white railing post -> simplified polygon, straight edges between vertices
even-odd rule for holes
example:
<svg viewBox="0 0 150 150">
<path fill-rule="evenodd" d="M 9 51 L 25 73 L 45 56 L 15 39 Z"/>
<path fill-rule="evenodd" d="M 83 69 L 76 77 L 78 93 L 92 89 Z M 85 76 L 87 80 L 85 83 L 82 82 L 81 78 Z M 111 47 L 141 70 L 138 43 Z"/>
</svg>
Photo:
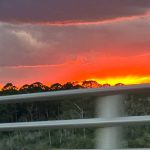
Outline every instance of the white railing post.
<svg viewBox="0 0 150 150">
<path fill-rule="evenodd" d="M 115 117 L 122 116 L 123 112 L 124 112 L 123 107 L 123 103 L 124 95 L 111 95 L 113 96 L 108 96 L 100 97 L 97 99 L 96 114 L 99 117 L 103 118 L 107 118 L 109 119 Z M 106 128 L 101 128 L 97 129 L 96 134 L 96 148 L 99 149 L 113 149 L 122 148 L 121 144 L 122 136 L 122 132 L 121 127 L 104 127 Z"/>
</svg>

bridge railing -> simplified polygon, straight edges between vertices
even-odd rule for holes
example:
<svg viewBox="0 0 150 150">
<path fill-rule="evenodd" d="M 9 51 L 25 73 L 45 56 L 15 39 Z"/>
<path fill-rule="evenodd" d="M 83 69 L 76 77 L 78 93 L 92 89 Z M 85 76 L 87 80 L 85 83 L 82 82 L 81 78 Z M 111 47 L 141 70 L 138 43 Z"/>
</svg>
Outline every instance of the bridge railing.
<svg viewBox="0 0 150 150">
<path fill-rule="evenodd" d="M 68 90 L 62 91 L 46 92 L 29 94 L 25 94 L 6 96 L 0 96 L 0 104 L 17 103 L 41 101 L 51 101 L 62 100 L 62 98 L 76 97 L 85 96 L 93 96 L 97 97 L 97 106 L 96 110 L 98 114 L 96 118 L 86 119 L 61 120 L 49 121 L 24 122 L 12 123 L 0 123 L 0 131 L 6 131 L 23 130 L 46 129 L 46 128 L 50 129 L 71 128 L 75 128 L 96 127 L 100 127 L 97 131 L 97 143 L 96 147 L 99 149 L 113 149 L 122 148 L 119 141 L 122 137 L 121 132 L 121 127 L 123 126 L 143 124 L 150 124 L 150 116 L 130 116 L 126 117 L 122 116 L 123 105 L 122 102 L 124 98 L 124 95 L 132 93 L 150 93 L 150 84 L 138 84 L 140 85 L 121 86 L 98 88 L 88 89 L 84 89 Z"/>
</svg>

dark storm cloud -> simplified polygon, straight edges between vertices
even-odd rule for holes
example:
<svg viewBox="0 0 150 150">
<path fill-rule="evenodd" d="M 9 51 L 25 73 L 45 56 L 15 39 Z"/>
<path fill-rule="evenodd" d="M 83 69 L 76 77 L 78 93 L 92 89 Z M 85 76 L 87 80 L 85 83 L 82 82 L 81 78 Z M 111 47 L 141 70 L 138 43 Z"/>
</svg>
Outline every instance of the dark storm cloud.
<svg viewBox="0 0 150 150">
<path fill-rule="evenodd" d="M 150 7 L 150 1 L 148 0 L 1 0 L 0 3 L 0 21 L 8 22 L 21 23 L 42 23 L 46 22 L 51 23 L 65 23 L 76 22 L 97 21 L 106 20 L 115 18 L 120 17 L 126 17 L 136 15 L 140 15 L 146 13 Z"/>
</svg>

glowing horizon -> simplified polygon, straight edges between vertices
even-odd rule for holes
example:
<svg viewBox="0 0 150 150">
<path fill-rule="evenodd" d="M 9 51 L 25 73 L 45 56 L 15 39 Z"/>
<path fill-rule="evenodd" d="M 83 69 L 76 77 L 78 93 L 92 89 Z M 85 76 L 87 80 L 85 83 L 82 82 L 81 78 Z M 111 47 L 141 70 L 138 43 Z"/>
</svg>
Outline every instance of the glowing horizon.
<svg viewBox="0 0 150 150">
<path fill-rule="evenodd" d="M 146 77 L 142 76 L 144 77 L 134 76 L 127 76 L 125 77 L 116 77 L 112 78 L 114 77 L 99 79 L 100 78 L 95 78 L 89 79 L 87 80 L 92 80 L 96 81 L 100 84 L 107 84 L 107 83 L 113 86 L 114 85 L 118 83 L 121 83 L 126 85 L 139 84 L 150 83 L 150 76 L 144 76 Z"/>
<path fill-rule="evenodd" d="M 64 84 L 68 82 L 72 82 L 70 83 L 76 82 L 80 85 L 82 85 L 82 82 L 85 81 L 95 81 L 101 85 L 107 84 L 111 84 L 109 85 L 113 86 L 119 83 L 126 85 L 141 84 L 145 84 L 146 82 L 146 84 L 150 83 L 150 76 L 142 76 L 144 77 L 136 76 L 127 76 L 123 77 L 124 76 L 120 77 L 115 77 L 99 78 L 93 78 L 82 80 L 75 80 L 63 82 L 58 82 L 50 83 L 46 81 L 45 82 L 41 82 L 43 84 L 47 86 L 51 86 L 52 84 L 59 83 L 63 85 Z M 36 82 L 40 82 L 41 81 L 35 81 L 35 82 L 20 84 L 21 85 L 16 84 L 13 82 L 12 81 L 13 85 L 14 85 L 18 88 L 19 88 L 26 84 L 30 84 L 29 85 Z M 7 84 L 6 82 L 5 84 L 1 85 L 3 84 L 0 85 L 0 91 L 4 85 Z"/>
</svg>

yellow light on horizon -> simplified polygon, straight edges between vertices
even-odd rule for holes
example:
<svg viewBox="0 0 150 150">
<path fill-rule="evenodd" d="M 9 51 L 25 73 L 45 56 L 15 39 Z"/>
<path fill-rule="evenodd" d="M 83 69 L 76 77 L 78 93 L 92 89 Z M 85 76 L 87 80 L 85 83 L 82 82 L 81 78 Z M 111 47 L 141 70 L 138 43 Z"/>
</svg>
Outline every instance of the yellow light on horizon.
<svg viewBox="0 0 150 150">
<path fill-rule="evenodd" d="M 114 85 L 118 83 L 122 83 L 126 85 L 136 84 L 149 83 L 150 83 L 150 76 L 127 76 L 123 77 L 115 77 L 101 78 L 95 78 L 89 79 L 87 80 L 92 80 L 96 81 L 100 84 L 105 84 L 107 83 L 111 85 Z"/>
</svg>

